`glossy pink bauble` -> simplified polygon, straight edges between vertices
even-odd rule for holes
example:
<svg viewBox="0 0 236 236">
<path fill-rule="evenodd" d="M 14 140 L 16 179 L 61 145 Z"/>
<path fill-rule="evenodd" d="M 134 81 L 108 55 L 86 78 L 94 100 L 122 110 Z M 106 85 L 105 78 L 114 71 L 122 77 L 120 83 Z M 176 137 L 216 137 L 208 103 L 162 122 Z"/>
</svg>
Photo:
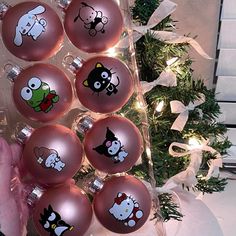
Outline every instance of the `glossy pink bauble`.
<svg viewBox="0 0 236 236">
<path fill-rule="evenodd" d="M 17 57 L 27 61 L 37 61 L 45 59 L 55 54 L 60 48 L 61 44 L 63 40 L 63 27 L 60 20 L 58 16 L 53 9 L 46 4 L 42 2 L 27 1 L 18 4 L 8 9 L 2 20 L 2 35 L 3 41 L 5 45 L 10 52 Z"/>
<path fill-rule="evenodd" d="M 114 46 L 118 42 L 123 30 L 123 18 L 121 12 L 117 3 L 113 0 L 106 1 L 90 0 L 73 0 L 70 4 L 65 13 L 65 19 L 64 24 L 65 30 L 69 38 L 74 45 L 78 48 L 82 50 L 90 53 L 99 52 L 106 50 Z"/>
<path fill-rule="evenodd" d="M 36 204 L 36 206 L 33 212 L 33 220 L 37 230 L 40 236 L 47 236 L 51 235 L 60 236 L 82 236 L 87 230 L 91 222 L 92 216 L 92 209 L 91 204 L 88 199 L 85 193 L 76 186 L 74 185 L 66 185 L 57 188 L 53 188 L 46 191 L 39 200 Z"/>
<path fill-rule="evenodd" d="M 87 158 L 91 164 L 94 168 L 107 173 L 112 174 L 127 171 L 135 164 L 142 153 L 142 137 L 138 129 L 131 121 L 126 118 L 117 115 L 113 115 L 104 119 L 99 120 L 95 122 L 90 130 L 86 133 L 84 141 L 84 148 Z"/>
<path fill-rule="evenodd" d="M 91 58 L 85 62 L 81 68 L 77 72 L 75 85 L 78 97 L 81 103 L 87 108 L 95 112 L 102 113 L 108 113 L 116 111 L 122 108 L 127 102 L 132 94 L 134 89 L 133 82 L 133 78 L 129 70 L 125 64 L 119 60 L 115 58 L 103 56 L 99 56 Z"/>
<path fill-rule="evenodd" d="M 72 87 L 70 82 L 65 73 L 56 67 L 52 65 L 48 64 L 36 64 L 21 71 L 20 73 L 14 81 L 13 92 L 13 98 L 16 106 L 20 113 L 27 118 L 33 120 L 42 122 L 46 122 L 58 119 L 60 117 L 69 109 L 72 101 L 73 96 Z"/>
<path fill-rule="evenodd" d="M 104 227 L 113 232 L 120 234 L 124 234 L 133 232 L 139 229 L 145 223 L 149 216 L 151 208 L 151 197 L 147 189 L 143 183 L 139 180 L 134 177 L 130 176 L 121 176 L 119 177 L 112 177 L 105 182 L 103 188 L 95 195 L 93 204 L 95 213 L 97 218 Z"/>
<path fill-rule="evenodd" d="M 79 170 L 82 161 L 83 151 L 81 143 L 79 139 L 74 132 L 72 132 L 69 128 L 59 125 L 49 125 L 36 129 L 35 129 L 25 143 L 21 160 L 23 166 L 25 170 L 27 170 L 34 179 L 35 182 L 41 184 L 45 186 L 50 186 L 63 183 L 74 176 L 75 173 Z"/>
</svg>

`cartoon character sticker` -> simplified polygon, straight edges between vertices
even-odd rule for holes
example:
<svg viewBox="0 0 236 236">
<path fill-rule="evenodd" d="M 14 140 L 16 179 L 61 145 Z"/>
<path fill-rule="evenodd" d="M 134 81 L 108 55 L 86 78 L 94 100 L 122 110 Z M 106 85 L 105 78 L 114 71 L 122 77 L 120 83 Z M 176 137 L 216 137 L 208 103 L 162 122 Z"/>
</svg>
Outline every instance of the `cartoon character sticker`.
<svg viewBox="0 0 236 236">
<path fill-rule="evenodd" d="M 101 11 L 97 11 L 91 6 L 84 2 L 81 3 L 82 7 L 79 10 L 79 12 L 77 16 L 75 17 L 74 22 L 75 22 L 79 19 L 84 22 L 84 27 L 89 30 L 89 35 L 93 37 L 97 35 L 97 32 L 105 33 L 104 26 L 108 23 L 108 19 L 105 15 L 104 17 L 103 14 Z"/>
<path fill-rule="evenodd" d="M 139 204 L 132 196 L 128 196 L 124 193 L 119 192 L 114 200 L 114 202 L 113 206 L 109 209 L 109 213 L 113 215 L 114 218 L 120 221 L 123 221 L 125 226 L 134 227 L 137 223 L 143 216 L 143 211 L 140 209 Z"/>
<path fill-rule="evenodd" d="M 21 89 L 21 96 L 26 103 L 32 108 L 33 108 L 35 112 L 41 112 L 48 113 L 53 108 L 53 104 L 58 102 L 59 101 L 59 97 L 54 90 L 50 90 L 50 88 L 48 84 L 44 82 L 43 82 L 37 77 L 32 77 L 28 82 L 28 87 L 25 87 Z"/>
<path fill-rule="evenodd" d="M 41 216 L 41 219 L 39 221 L 42 226 L 46 231 L 50 233 L 50 236 L 62 236 L 67 230 L 72 231 L 74 227 L 68 224 L 64 221 L 62 220 L 60 214 L 53 210 L 53 209 L 51 205 L 50 206 L 49 204 L 48 209 L 44 208 L 44 213 L 39 215 Z"/>
<path fill-rule="evenodd" d="M 93 148 L 95 151 L 102 155 L 102 154 L 110 158 L 112 158 L 113 161 L 114 159 L 114 163 L 118 163 L 123 162 L 128 155 L 128 154 L 124 149 L 124 148 L 121 143 L 119 139 L 118 141 L 118 138 L 116 138 L 114 133 L 107 127 L 106 138 L 102 145 L 100 145 L 95 148 Z"/>
<path fill-rule="evenodd" d="M 28 35 L 26 36 L 32 37 L 33 40 L 37 40 L 37 39 L 42 33 L 46 31 L 46 29 L 47 21 L 43 18 L 38 19 L 37 15 L 40 14 L 44 13 L 46 10 L 44 6 L 39 5 L 22 16 L 20 18 L 18 21 L 16 28 L 16 30 L 14 40 L 14 44 L 17 46 L 21 46 L 23 43 L 23 36 Z"/>
<path fill-rule="evenodd" d="M 65 167 L 65 163 L 61 161 L 60 156 L 59 156 L 57 151 L 53 149 L 49 149 L 45 147 L 35 147 L 34 150 L 35 155 L 37 159 L 37 162 L 45 168 L 51 168 L 60 172 Z"/>
<path fill-rule="evenodd" d="M 117 80 L 116 84 L 114 84 L 112 76 L 112 75 L 116 73 L 114 71 L 113 73 L 101 63 L 96 63 L 96 65 L 94 69 L 90 72 L 87 79 L 83 81 L 83 84 L 84 86 L 90 88 L 95 94 L 95 92 L 99 94 L 101 92 L 105 90 L 107 95 L 110 96 L 113 94 L 116 94 L 118 91 L 117 87 L 119 86 L 120 82 L 120 80 L 118 76 L 116 76 L 116 80 Z"/>
</svg>

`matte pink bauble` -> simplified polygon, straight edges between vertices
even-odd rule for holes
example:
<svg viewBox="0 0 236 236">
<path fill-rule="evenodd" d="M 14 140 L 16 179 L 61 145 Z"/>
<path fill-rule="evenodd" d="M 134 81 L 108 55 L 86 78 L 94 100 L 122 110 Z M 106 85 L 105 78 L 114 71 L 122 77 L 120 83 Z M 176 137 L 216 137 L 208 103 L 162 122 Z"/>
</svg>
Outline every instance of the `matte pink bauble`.
<svg viewBox="0 0 236 236">
<path fill-rule="evenodd" d="M 90 130 L 86 133 L 84 141 L 84 149 L 87 157 L 89 161 L 94 168 L 107 173 L 112 174 L 127 171 L 135 164 L 142 153 L 142 137 L 137 127 L 129 120 L 120 116 L 114 115 L 103 119 L 99 120 L 95 122 Z"/>
<path fill-rule="evenodd" d="M 45 186 L 51 186 L 56 184 L 60 184 L 66 181 L 74 176 L 79 169 L 81 165 L 82 160 L 83 152 L 82 146 L 80 141 L 76 134 L 68 128 L 60 125 L 48 125 L 34 130 L 25 143 L 21 160 L 23 166 L 30 174 L 34 179 L 35 182 L 41 184 Z"/>
<path fill-rule="evenodd" d="M 102 113 L 108 113 L 116 111 L 122 108 L 127 102 L 132 94 L 134 89 L 133 82 L 133 78 L 129 70 L 125 64 L 116 58 L 101 56 L 90 58 L 90 59 L 83 63 L 82 67 L 77 71 L 76 76 L 76 80 L 75 85 L 78 97 L 81 103 L 87 108 L 95 112 Z"/>
<path fill-rule="evenodd" d="M 5 45 L 10 52 L 17 57 L 27 61 L 37 61 L 45 59 L 52 56 L 59 50 L 63 40 L 63 27 L 60 20 L 58 16 L 53 9 L 46 4 L 42 2 L 25 1 L 9 8 L 3 18 L 2 23 L 2 35 L 3 41 Z"/>
<path fill-rule="evenodd" d="M 97 193 L 95 195 L 93 204 L 95 213 L 97 218 L 104 227 L 113 232 L 121 234 L 131 233 L 139 229 L 145 223 L 149 216 L 151 208 L 151 197 L 147 189 L 143 183 L 139 180 L 132 176 L 122 176 L 118 177 L 112 177 L 105 182 L 101 190 Z"/>
<path fill-rule="evenodd" d="M 27 118 L 33 120 L 42 122 L 46 122 L 54 120 L 60 117 L 69 109 L 72 102 L 73 95 L 71 83 L 63 71 L 52 65 L 48 64 L 36 64 L 21 71 L 19 75 L 14 79 L 13 94 L 13 98 L 16 106 L 20 113 Z"/>
<path fill-rule="evenodd" d="M 123 18 L 121 12 L 117 3 L 113 0 L 106 1 L 90 0 L 73 0 L 70 4 L 66 10 L 65 15 L 64 27 L 67 34 L 72 43 L 78 48 L 82 50 L 90 53 L 99 52 L 106 50 L 114 46 L 118 42 L 123 30 Z"/>
<path fill-rule="evenodd" d="M 88 199 L 85 193 L 76 186 L 74 185 L 66 185 L 57 188 L 53 188 L 46 191 L 39 200 L 36 204 L 35 208 L 33 212 L 33 220 L 36 228 L 40 236 L 47 236 L 51 235 L 56 236 L 82 236 L 87 230 L 91 222 L 92 216 L 92 209 L 91 204 Z"/>
</svg>

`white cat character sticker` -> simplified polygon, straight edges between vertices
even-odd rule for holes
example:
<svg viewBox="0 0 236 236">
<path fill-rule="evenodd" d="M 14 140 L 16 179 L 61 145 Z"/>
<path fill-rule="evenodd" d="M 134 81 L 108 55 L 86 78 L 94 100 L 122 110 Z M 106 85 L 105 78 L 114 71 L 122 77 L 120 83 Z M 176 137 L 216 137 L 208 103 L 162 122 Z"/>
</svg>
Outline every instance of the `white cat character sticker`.
<svg viewBox="0 0 236 236">
<path fill-rule="evenodd" d="M 114 218 L 120 221 L 123 221 L 125 226 L 134 227 L 137 223 L 143 216 L 143 211 L 140 209 L 139 204 L 136 200 L 131 197 L 133 196 L 128 196 L 124 193 L 119 192 L 114 200 L 114 202 L 113 206 L 109 209 L 109 213 L 113 215 Z"/>
<path fill-rule="evenodd" d="M 23 36 L 28 35 L 26 36 L 32 37 L 33 40 L 37 40 L 38 37 L 46 30 L 45 28 L 47 24 L 47 21 L 43 18 L 38 19 L 37 15 L 40 14 L 44 13 L 46 10 L 44 6 L 39 5 L 22 16 L 20 18 L 18 21 L 16 28 L 16 30 L 14 40 L 14 44 L 17 46 L 21 46 L 23 43 Z"/>
</svg>

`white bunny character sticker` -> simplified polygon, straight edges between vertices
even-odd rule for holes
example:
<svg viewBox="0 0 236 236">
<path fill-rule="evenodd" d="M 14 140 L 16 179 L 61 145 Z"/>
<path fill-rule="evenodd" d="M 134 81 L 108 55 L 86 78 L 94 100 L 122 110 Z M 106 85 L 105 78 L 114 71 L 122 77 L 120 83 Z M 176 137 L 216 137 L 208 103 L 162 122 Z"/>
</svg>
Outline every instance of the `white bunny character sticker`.
<svg viewBox="0 0 236 236">
<path fill-rule="evenodd" d="M 46 30 L 45 28 L 47 24 L 47 22 L 44 18 L 38 19 L 36 15 L 41 14 L 45 12 L 46 10 L 44 6 L 39 5 L 22 16 L 20 18 L 18 21 L 16 28 L 16 31 L 14 40 L 14 44 L 17 46 L 21 46 L 23 42 L 23 37 L 24 35 L 31 36 L 33 40 L 37 40 L 38 37 Z"/>
</svg>

